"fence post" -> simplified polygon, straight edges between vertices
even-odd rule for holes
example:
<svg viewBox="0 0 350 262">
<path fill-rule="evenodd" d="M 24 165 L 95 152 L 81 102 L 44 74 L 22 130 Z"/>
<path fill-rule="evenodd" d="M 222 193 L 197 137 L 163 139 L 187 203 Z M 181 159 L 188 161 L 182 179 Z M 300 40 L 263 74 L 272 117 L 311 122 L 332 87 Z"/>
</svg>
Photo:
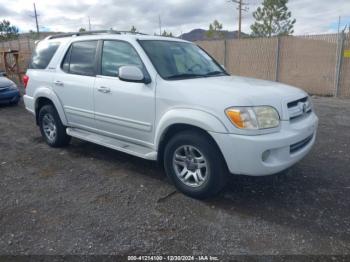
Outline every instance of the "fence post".
<svg viewBox="0 0 350 262">
<path fill-rule="evenodd" d="M 335 89 L 334 96 L 337 97 L 338 97 L 339 93 L 340 80 L 342 68 L 343 60 L 344 44 L 345 40 L 345 36 L 344 32 L 342 32 L 338 35 L 337 44 L 336 62 L 335 77 Z"/>
<path fill-rule="evenodd" d="M 227 41 L 225 38 L 224 43 L 224 65 L 226 71 L 227 69 Z"/>
<path fill-rule="evenodd" d="M 19 52 L 21 49 L 21 43 L 19 37 L 17 38 L 18 50 Z"/>
<path fill-rule="evenodd" d="M 275 58 L 275 81 L 277 82 L 279 81 L 280 59 L 280 44 L 281 38 L 279 37 L 277 37 L 277 44 Z"/>
<path fill-rule="evenodd" d="M 28 51 L 29 52 L 33 51 L 31 50 L 31 46 L 30 42 L 29 37 L 25 38 L 27 39 Z"/>
</svg>

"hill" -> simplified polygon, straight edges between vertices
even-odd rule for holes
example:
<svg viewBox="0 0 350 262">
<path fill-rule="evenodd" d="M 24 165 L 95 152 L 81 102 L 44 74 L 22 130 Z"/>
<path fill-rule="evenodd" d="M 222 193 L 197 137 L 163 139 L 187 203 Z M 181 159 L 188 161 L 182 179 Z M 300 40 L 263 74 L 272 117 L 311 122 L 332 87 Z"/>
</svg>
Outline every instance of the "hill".
<svg viewBox="0 0 350 262">
<path fill-rule="evenodd" d="M 228 39 L 237 39 L 238 37 L 238 31 L 220 31 L 222 34 L 219 34 L 210 38 L 208 38 L 207 34 L 208 30 L 200 29 L 195 29 L 187 33 L 185 33 L 179 36 L 179 38 L 189 41 L 193 41 L 212 40 L 223 39 L 222 35 L 223 34 L 227 40 Z M 249 35 L 242 32 L 241 35 L 241 37 L 248 37 Z"/>
</svg>

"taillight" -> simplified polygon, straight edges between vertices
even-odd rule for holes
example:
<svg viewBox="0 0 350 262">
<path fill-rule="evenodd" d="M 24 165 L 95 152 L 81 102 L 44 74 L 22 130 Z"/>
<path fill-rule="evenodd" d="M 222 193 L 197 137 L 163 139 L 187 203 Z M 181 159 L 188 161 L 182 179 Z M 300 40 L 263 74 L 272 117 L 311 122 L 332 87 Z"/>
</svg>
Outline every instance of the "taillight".
<svg viewBox="0 0 350 262">
<path fill-rule="evenodd" d="M 29 76 L 25 75 L 24 75 L 22 79 L 23 85 L 24 83 L 24 88 L 26 88 L 29 80 Z"/>
</svg>

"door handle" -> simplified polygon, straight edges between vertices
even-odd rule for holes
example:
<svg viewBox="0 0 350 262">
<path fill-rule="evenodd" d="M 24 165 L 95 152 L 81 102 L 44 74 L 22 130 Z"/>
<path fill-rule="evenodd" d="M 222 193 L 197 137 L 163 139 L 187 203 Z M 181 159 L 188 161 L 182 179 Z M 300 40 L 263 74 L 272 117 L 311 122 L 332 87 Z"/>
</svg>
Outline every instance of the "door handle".
<svg viewBox="0 0 350 262">
<path fill-rule="evenodd" d="M 54 84 L 57 86 L 64 86 L 64 83 L 60 81 L 56 80 L 55 82 L 54 80 Z"/>
<path fill-rule="evenodd" d="M 111 89 L 107 87 L 101 86 L 102 87 L 98 87 L 97 90 L 102 93 L 110 93 L 111 91 Z"/>
</svg>

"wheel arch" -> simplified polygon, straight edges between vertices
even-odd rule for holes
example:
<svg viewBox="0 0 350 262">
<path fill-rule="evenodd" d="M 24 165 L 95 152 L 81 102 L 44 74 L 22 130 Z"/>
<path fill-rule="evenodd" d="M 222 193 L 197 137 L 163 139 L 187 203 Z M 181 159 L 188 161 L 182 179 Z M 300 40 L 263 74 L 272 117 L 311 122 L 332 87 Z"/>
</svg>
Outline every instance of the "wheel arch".
<svg viewBox="0 0 350 262">
<path fill-rule="evenodd" d="M 158 152 L 157 157 L 159 163 L 162 163 L 164 155 L 164 150 L 167 143 L 173 136 L 180 132 L 187 130 L 191 130 L 202 133 L 212 140 L 221 152 L 220 148 L 214 139 L 208 131 L 223 133 L 229 132 L 222 122 L 213 115 L 209 113 L 202 111 L 190 109 L 182 109 L 180 110 L 174 110 L 165 114 L 159 122 L 157 131 L 156 132 L 156 147 Z"/>
<path fill-rule="evenodd" d="M 57 111 L 63 125 L 67 125 L 67 121 L 63 108 L 59 99 L 57 96 L 51 89 L 47 88 L 38 88 L 35 93 L 34 96 L 34 107 L 36 119 L 36 123 L 38 124 L 38 119 L 39 111 L 41 107 L 48 104 L 52 104 L 55 108 Z"/>
</svg>

